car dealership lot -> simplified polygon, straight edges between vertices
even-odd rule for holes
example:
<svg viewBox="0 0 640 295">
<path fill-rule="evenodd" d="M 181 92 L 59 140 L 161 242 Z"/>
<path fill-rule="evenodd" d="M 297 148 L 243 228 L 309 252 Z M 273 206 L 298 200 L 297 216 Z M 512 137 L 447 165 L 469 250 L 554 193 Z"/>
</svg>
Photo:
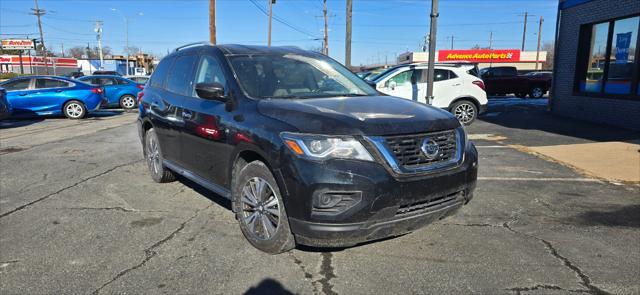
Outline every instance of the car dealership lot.
<svg viewBox="0 0 640 295">
<path fill-rule="evenodd" d="M 570 136 L 542 121 L 530 124 L 540 128 L 527 128 L 519 123 L 524 114 L 543 120 L 544 100 L 519 100 L 500 98 L 490 102 L 489 112 L 467 130 L 477 144 L 480 156 L 479 180 L 475 198 L 456 215 L 404 236 L 345 249 L 300 248 L 280 255 L 267 255 L 255 249 L 243 238 L 227 201 L 186 180 L 161 185 L 153 182 L 148 174 L 135 128 L 136 113 L 105 112 L 81 121 L 60 119 L 0 121 L 0 294 L 63 293 L 218 293 L 231 294 L 272 291 L 333 294 L 462 293 L 527 293 L 540 294 L 577 292 L 598 294 L 604 292 L 620 294 L 639 293 L 640 261 L 640 188 L 635 185 L 618 185 L 585 176 L 559 163 L 547 161 L 513 147 L 599 140 L 592 135 Z M 626 134 L 608 134 L 625 139 Z"/>
</svg>

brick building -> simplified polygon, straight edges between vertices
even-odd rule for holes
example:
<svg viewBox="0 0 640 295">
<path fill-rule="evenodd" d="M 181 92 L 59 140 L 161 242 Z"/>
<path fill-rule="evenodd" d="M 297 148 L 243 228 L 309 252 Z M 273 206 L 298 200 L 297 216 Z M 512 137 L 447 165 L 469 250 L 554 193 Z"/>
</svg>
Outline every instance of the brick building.
<svg viewBox="0 0 640 295">
<path fill-rule="evenodd" d="M 640 0 L 560 0 L 556 33 L 554 65 L 554 77 L 550 107 L 553 113 L 564 116 L 633 129 L 640 130 L 640 60 L 640 39 L 637 35 L 640 31 Z"/>
</svg>

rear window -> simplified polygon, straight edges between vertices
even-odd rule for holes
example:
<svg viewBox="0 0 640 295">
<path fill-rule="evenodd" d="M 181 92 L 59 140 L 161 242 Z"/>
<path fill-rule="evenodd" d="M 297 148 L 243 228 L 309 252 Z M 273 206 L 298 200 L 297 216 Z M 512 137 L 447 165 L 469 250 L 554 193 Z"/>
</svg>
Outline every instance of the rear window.
<svg viewBox="0 0 640 295">
<path fill-rule="evenodd" d="M 58 80 L 52 79 L 39 78 L 37 79 L 36 80 L 36 89 L 53 88 L 68 87 L 69 83 L 65 81 Z"/>
<path fill-rule="evenodd" d="M 160 61 L 160 62 L 154 71 L 151 77 L 149 82 L 150 86 L 163 88 L 166 78 L 167 74 L 171 65 L 172 64 L 174 59 L 172 58 L 165 58 Z"/>
<path fill-rule="evenodd" d="M 192 55 L 185 55 L 177 58 L 169 74 L 166 87 L 168 91 L 181 95 L 188 96 L 192 95 L 193 90 L 192 83 L 192 74 L 198 60 L 198 56 Z"/>
</svg>

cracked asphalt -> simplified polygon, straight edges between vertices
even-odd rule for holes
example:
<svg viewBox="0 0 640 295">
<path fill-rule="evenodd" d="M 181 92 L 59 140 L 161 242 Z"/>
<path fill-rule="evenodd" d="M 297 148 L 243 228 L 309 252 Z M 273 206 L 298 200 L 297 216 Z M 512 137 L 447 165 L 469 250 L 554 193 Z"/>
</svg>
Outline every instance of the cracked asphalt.
<svg viewBox="0 0 640 295">
<path fill-rule="evenodd" d="M 407 235 L 344 249 L 323 249 L 302 247 L 281 255 L 268 255 L 256 250 L 244 240 L 226 200 L 186 180 L 165 184 L 155 184 L 148 175 L 134 125 L 135 113 L 107 112 L 86 120 L 72 121 L 60 118 L 0 121 L 0 294 L 352 294 L 558 294 L 575 293 L 598 294 L 640 294 L 640 186 L 621 185 L 587 177 L 561 164 L 545 160 L 509 146 L 605 140 L 579 128 L 607 132 L 607 136 L 622 140 L 635 136 L 547 115 L 542 100 L 526 101 L 503 98 L 491 101 L 490 112 L 467 129 L 478 146 L 480 157 L 479 180 L 475 198 L 456 215 Z"/>
</svg>

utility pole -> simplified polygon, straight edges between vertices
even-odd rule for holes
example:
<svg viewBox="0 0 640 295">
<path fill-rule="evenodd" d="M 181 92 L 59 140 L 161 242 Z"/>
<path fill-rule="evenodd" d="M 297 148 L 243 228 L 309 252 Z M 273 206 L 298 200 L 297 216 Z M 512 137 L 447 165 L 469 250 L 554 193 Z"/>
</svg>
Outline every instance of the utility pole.
<svg viewBox="0 0 640 295">
<path fill-rule="evenodd" d="M 216 6 L 216 1 L 214 0 L 209 0 L 209 24 L 210 42 L 215 45 L 216 43 L 216 14 L 215 10 Z"/>
<path fill-rule="evenodd" d="M 454 46 L 454 35 L 451 35 L 451 50 L 453 50 Z"/>
<path fill-rule="evenodd" d="M 328 38 L 328 25 L 327 6 L 327 0 L 323 0 L 323 7 L 324 27 L 323 50 L 323 54 L 324 54 L 328 56 L 329 55 Z"/>
<path fill-rule="evenodd" d="M 538 38 L 536 56 L 536 60 L 535 69 L 538 70 L 539 64 L 539 57 L 541 46 L 541 34 L 543 21 L 543 17 L 541 15 L 540 18 L 539 23 Z"/>
<path fill-rule="evenodd" d="M 268 46 L 271 46 L 272 34 L 272 15 L 273 17 L 272 7 L 276 0 L 268 0 L 268 7 L 269 11 L 268 16 Z"/>
<path fill-rule="evenodd" d="M 434 72 L 435 61 L 436 41 L 437 23 L 437 19 L 439 15 L 438 10 L 438 0 L 432 0 L 432 4 L 430 18 L 429 50 L 428 68 L 427 85 L 427 104 L 431 105 L 433 100 L 433 94 Z"/>
<path fill-rule="evenodd" d="M 521 50 L 524 51 L 525 49 L 526 31 L 527 30 L 528 12 L 525 12 L 524 15 L 524 25 L 522 39 L 522 43 Z"/>
<path fill-rule="evenodd" d="M 493 32 L 491 31 L 490 30 L 489 41 L 489 47 L 490 63 L 490 67 L 492 67 L 492 40 L 493 42 L 492 37 Z"/>
<path fill-rule="evenodd" d="M 100 62 L 100 70 L 103 70 L 104 68 L 104 63 L 102 46 L 101 42 L 102 36 L 102 21 L 96 21 L 96 27 L 94 30 L 97 34 L 96 38 L 97 38 L 99 54 Z"/>
<path fill-rule="evenodd" d="M 64 49 L 64 45 L 65 44 L 61 43 L 61 53 L 62 57 L 65 57 Z"/>
<path fill-rule="evenodd" d="M 39 31 L 40 35 L 41 49 L 43 53 L 45 68 L 45 74 L 49 75 L 48 67 L 47 54 L 47 50 L 44 41 L 44 36 L 42 28 L 41 17 L 41 16 L 45 14 L 45 10 L 39 8 L 38 4 L 38 0 L 34 0 L 35 4 L 35 8 L 30 9 L 34 12 L 32 14 L 37 16 Z"/>
<path fill-rule="evenodd" d="M 352 0 L 346 0 L 346 27 L 345 54 L 345 63 L 348 68 L 351 66 L 351 50 L 352 28 Z"/>
</svg>

